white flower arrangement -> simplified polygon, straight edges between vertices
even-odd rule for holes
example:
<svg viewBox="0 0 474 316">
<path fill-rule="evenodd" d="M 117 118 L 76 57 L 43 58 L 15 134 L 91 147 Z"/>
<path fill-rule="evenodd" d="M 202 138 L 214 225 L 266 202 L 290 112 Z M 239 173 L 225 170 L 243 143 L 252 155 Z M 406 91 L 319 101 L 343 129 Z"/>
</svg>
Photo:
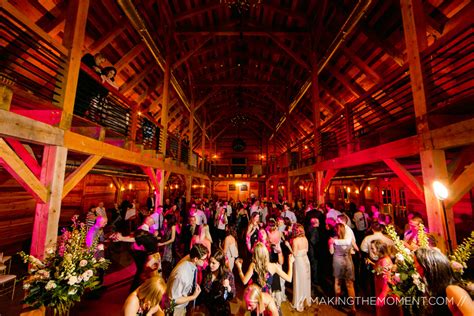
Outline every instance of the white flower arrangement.
<svg viewBox="0 0 474 316">
<path fill-rule="evenodd" d="M 22 252 L 19 253 L 25 263 L 28 262 L 30 266 L 29 274 L 23 279 L 23 287 L 26 291 L 26 295 L 23 301 L 26 304 L 37 308 L 43 306 L 51 307 L 56 315 L 66 314 L 75 302 L 79 302 L 82 295 L 88 290 L 92 290 L 99 285 L 98 278 L 98 270 L 107 268 L 110 262 L 104 259 L 98 261 L 93 257 L 96 253 L 97 243 L 97 239 L 89 249 L 85 243 L 87 233 L 87 229 L 84 224 L 77 221 L 77 216 L 75 216 L 70 230 L 65 229 L 62 234 L 58 239 L 57 248 L 47 248 L 45 260 L 40 260 L 35 257 Z"/>
</svg>

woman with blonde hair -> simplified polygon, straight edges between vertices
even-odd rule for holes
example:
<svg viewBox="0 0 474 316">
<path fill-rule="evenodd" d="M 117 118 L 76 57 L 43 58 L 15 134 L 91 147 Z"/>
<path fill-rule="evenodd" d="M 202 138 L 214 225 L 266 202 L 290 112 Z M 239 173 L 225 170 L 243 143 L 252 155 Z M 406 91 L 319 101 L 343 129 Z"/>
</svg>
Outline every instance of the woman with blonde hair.
<svg viewBox="0 0 474 316">
<path fill-rule="evenodd" d="M 292 251 L 295 258 L 294 267 L 293 298 L 293 305 L 296 310 L 300 312 L 304 310 L 305 306 L 311 306 L 311 269 L 309 259 L 307 255 L 308 251 L 308 241 L 306 237 L 303 225 L 297 223 L 293 225 L 292 233 L 293 237 L 292 242 Z"/>
<path fill-rule="evenodd" d="M 123 307 L 123 316 L 150 315 L 156 315 L 160 316 L 165 315 L 160 305 L 163 295 L 166 291 L 166 284 L 162 278 L 158 276 L 156 276 L 147 280 L 133 292 L 128 297 Z"/>
<path fill-rule="evenodd" d="M 196 244 L 201 244 L 207 248 L 208 250 L 208 259 L 211 253 L 211 245 L 213 241 L 209 231 L 209 226 L 206 224 L 204 224 L 199 226 L 197 234 L 193 235 L 190 245 L 190 249 Z"/>
<path fill-rule="evenodd" d="M 244 298 L 245 306 L 247 311 L 255 311 L 257 315 L 261 315 L 278 316 L 279 312 L 277 307 L 271 295 L 262 291 L 260 287 L 254 284 L 252 284 L 245 289 L 244 294 Z"/>
<path fill-rule="evenodd" d="M 285 273 L 279 265 L 275 263 L 271 263 L 269 257 L 269 252 L 266 246 L 258 241 L 254 248 L 253 257 L 246 274 L 244 275 L 242 271 L 242 259 L 236 260 L 235 264 L 238 268 L 239 276 L 245 286 L 250 280 L 252 278 L 254 284 L 257 284 L 261 286 L 263 291 L 266 292 L 271 293 L 271 288 L 273 280 L 273 276 L 276 274 L 288 282 L 292 282 L 294 256 L 290 253 L 288 260 L 289 266 L 288 273 Z"/>
<path fill-rule="evenodd" d="M 335 230 L 336 236 L 329 239 L 329 251 L 333 256 L 333 275 L 335 279 L 334 287 L 336 297 L 341 296 L 341 282 L 345 281 L 349 297 L 350 297 L 354 300 L 355 296 L 354 283 L 355 276 L 353 263 L 351 254 L 352 244 L 352 239 L 345 239 L 345 226 L 341 223 L 336 223 Z M 355 306 L 354 303 L 351 307 L 351 315 L 356 313 Z"/>
</svg>

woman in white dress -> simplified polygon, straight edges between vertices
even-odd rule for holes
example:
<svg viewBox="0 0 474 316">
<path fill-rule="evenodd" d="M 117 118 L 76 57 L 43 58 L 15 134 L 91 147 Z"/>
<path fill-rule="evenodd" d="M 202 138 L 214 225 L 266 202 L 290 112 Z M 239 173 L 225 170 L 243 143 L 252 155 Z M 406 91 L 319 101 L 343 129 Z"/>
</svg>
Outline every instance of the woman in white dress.
<svg viewBox="0 0 474 316">
<path fill-rule="evenodd" d="M 228 265 L 229 270 L 232 271 L 234 266 L 235 259 L 238 258 L 239 254 L 237 244 L 236 237 L 236 233 L 235 226 L 232 224 L 226 226 L 226 233 L 227 235 L 224 241 L 223 246 L 223 251 L 226 257 L 226 258 Z"/>
<path fill-rule="evenodd" d="M 309 260 L 307 255 L 308 249 L 308 244 L 303 225 L 299 224 L 294 224 L 292 230 L 293 239 L 292 240 L 292 251 L 295 258 L 294 264 L 293 293 L 293 307 L 299 312 L 303 311 L 305 307 L 311 305 L 311 269 Z"/>
</svg>

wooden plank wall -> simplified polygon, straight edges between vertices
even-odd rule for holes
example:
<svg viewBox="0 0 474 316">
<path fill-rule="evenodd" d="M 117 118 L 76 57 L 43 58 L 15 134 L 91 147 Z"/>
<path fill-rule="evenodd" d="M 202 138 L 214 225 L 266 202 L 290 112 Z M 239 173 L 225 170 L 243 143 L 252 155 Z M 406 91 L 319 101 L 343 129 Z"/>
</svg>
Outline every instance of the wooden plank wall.
<svg viewBox="0 0 474 316">
<path fill-rule="evenodd" d="M 29 245 L 31 241 L 35 208 L 35 200 L 8 173 L 2 171 L 0 174 L 0 250 L 8 254 L 15 253 L 21 249 L 29 251 Z M 84 220 L 88 210 L 92 205 L 97 206 L 98 203 L 102 201 L 106 209 L 113 207 L 116 196 L 116 189 L 113 185 L 111 186 L 112 180 L 110 176 L 99 175 L 95 174 L 88 174 L 63 200 L 59 226 L 66 226 L 70 224 L 71 217 L 76 214 L 80 215 L 81 220 Z M 139 208 L 145 206 L 149 192 L 149 188 L 147 182 L 143 180 L 133 180 L 123 179 L 125 189 L 122 193 L 122 199 L 137 199 Z M 130 182 L 132 185 L 132 191 L 128 187 Z"/>
<path fill-rule="evenodd" d="M 7 175 L 0 173 L 0 250 L 8 254 L 24 249 L 28 250 L 30 245 L 23 243 L 27 240 L 31 239 L 31 234 L 33 227 L 33 223 L 35 207 L 35 201 L 30 194 L 21 187 L 16 180 Z"/>
</svg>

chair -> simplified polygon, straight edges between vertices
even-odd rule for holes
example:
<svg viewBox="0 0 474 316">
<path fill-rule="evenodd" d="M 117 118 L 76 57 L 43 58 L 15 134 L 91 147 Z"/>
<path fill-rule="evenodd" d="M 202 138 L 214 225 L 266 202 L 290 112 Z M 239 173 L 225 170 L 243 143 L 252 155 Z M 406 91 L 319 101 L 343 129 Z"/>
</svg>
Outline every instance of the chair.
<svg viewBox="0 0 474 316">
<path fill-rule="evenodd" d="M 4 274 L 8 273 L 9 274 L 11 269 L 11 265 L 12 259 L 11 261 L 12 257 L 10 256 L 5 256 L 1 251 L 0 254 L 0 273 Z M 5 263 L 8 262 L 9 260 L 8 269 L 8 270 L 5 269 L 6 265 Z M 3 269 L 2 267 L 3 265 Z"/>
<path fill-rule="evenodd" d="M 15 291 L 16 281 L 16 275 L 0 275 L 0 286 L 1 284 L 0 292 L 0 296 L 2 296 L 10 292 L 11 289 L 12 291 L 11 301 L 12 299 L 13 301 Z M 11 282 L 12 281 L 13 281 L 13 285 L 11 285 L 7 286 L 7 283 Z"/>
</svg>

